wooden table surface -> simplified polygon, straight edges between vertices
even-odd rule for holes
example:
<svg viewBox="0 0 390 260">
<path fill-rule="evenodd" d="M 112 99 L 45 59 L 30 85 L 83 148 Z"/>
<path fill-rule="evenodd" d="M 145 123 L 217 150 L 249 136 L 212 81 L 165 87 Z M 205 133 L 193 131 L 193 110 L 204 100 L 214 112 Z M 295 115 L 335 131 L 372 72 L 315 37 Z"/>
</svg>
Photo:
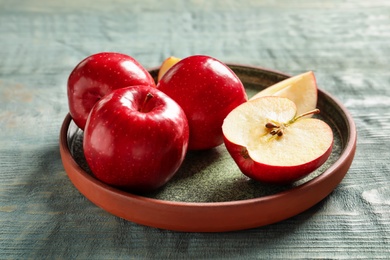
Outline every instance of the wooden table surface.
<svg viewBox="0 0 390 260">
<path fill-rule="evenodd" d="M 201 1 L 181 1 L 177 0 L 157 1 L 91 1 L 68 0 L 65 4 L 59 1 L 40 0 L 0 0 L 0 259 L 158 259 L 209 258 L 232 259 L 238 258 L 279 259 L 390 258 L 390 168 L 389 164 L 390 128 L 390 2 L 385 0 L 325 1 L 316 0 L 276 1 L 237 1 L 233 0 Z M 74 66 L 87 55 L 103 51 L 114 51 L 126 53 L 134 57 L 147 68 L 158 66 L 168 55 L 183 57 L 194 54 L 206 54 L 224 61 L 266 67 L 294 75 L 310 70 L 314 71 L 320 88 L 330 93 L 344 104 L 354 118 L 359 133 L 355 158 L 345 178 L 328 197 L 307 211 L 287 220 L 271 225 L 248 230 L 224 233 L 190 233 L 162 230 L 139 225 L 113 216 L 88 201 L 71 183 L 64 170 L 59 153 L 59 133 L 62 122 L 68 111 L 66 92 L 67 77 Z"/>
</svg>

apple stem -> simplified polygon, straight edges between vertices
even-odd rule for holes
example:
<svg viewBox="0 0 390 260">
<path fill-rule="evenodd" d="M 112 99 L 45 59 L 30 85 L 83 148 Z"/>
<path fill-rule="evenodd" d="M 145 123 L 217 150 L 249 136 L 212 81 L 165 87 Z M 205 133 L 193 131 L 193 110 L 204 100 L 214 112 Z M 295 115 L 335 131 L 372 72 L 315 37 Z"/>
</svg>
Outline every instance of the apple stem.
<svg viewBox="0 0 390 260">
<path fill-rule="evenodd" d="M 305 116 L 313 114 L 317 114 L 321 112 L 320 111 L 317 107 L 316 109 L 309 111 L 295 117 L 293 121 L 295 121 Z"/>
<path fill-rule="evenodd" d="M 146 109 L 145 108 L 147 104 L 150 100 L 150 99 L 154 97 L 153 94 L 152 95 L 149 91 L 146 96 L 142 105 L 139 110 L 141 112 L 145 112 L 148 110 Z"/>
<path fill-rule="evenodd" d="M 283 136 L 284 132 L 283 133 L 284 128 L 291 124 L 297 120 L 305 116 L 313 114 L 317 114 L 321 112 L 320 111 L 319 109 L 316 109 L 309 111 L 297 116 L 290 121 L 290 122 L 286 124 L 282 124 L 281 126 L 275 124 L 271 122 L 267 122 L 265 125 L 266 128 L 271 130 L 270 131 L 269 133 L 274 136 L 276 135 L 279 137 Z"/>
</svg>

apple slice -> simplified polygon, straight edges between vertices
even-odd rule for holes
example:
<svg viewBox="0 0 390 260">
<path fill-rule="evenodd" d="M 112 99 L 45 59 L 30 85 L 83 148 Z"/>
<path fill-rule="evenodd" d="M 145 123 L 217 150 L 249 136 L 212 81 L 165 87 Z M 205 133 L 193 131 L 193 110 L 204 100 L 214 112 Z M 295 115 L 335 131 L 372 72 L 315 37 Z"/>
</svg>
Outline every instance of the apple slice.
<svg viewBox="0 0 390 260">
<path fill-rule="evenodd" d="M 297 109 L 295 104 L 287 98 L 268 96 L 246 102 L 232 110 L 225 119 L 222 127 L 225 146 L 241 171 L 250 178 L 266 183 L 285 184 L 301 179 L 315 170 L 327 160 L 331 153 L 333 142 L 333 134 L 330 126 L 320 119 L 305 117 L 310 114 L 319 113 L 318 108 L 300 115 L 296 114 Z"/>
<path fill-rule="evenodd" d="M 166 58 L 162 63 L 159 70 L 158 75 L 158 82 L 166 72 L 174 65 L 182 59 L 173 56 L 169 56 L 171 57 Z"/>
<path fill-rule="evenodd" d="M 296 104 L 297 108 L 297 114 L 301 114 L 312 110 L 316 108 L 318 95 L 317 90 L 317 85 L 315 77 L 313 72 L 309 71 L 296 76 L 291 77 L 287 79 L 277 83 L 261 91 L 252 97 L 250 100 L 265 96 L 276 96 L 288 98 Z"/>
</svg>

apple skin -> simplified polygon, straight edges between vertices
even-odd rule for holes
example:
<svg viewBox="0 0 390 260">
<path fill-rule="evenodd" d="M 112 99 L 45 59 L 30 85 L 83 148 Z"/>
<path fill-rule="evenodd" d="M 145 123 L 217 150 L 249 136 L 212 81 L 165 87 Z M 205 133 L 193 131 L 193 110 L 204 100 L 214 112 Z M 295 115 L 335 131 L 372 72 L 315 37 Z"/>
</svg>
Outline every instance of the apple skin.
<svg viewBox="0 0 390 260">
<path fill-rule="evenodd" d="M 140 63 L 130 56 L 121 53 L 111 52 L 100 52 L 87 57 L 78 64 L 72 71 L 69 76 L 67 86 L 68 101 L 70 113 L 74 121 L 79 128 L 84 129 L 89 112 L 97 101 L 110 92 L 115 89 L 136 85 L 156 85 L 150 74 Z"/>
<path fill-rule="evenodd" d="M 269 165 L 261 163 L 255 161 L 245 154 L 246 148 L 237 144 L 233 143 L 224 137 L 225 145 L 229 153 L 243 174 L 255 180 L 265 183 L 280 185 L 286 185 L 299 180 L 303 178 L 312 172 L 323 164 L 327 159 L 331 155 L 333 143 L 329 148 L 324 154 L 309 162 L 303 164 L 291 166 L 281 166 Z"/>
<path fill-rule="evenodd" d="M 162 92 L 151 86 L 133 86 L 115 90 L 98 101 L 91 111 L 87 121 L 84 133 L 83 146 L 86 161 L 96 178 L 110 185 L 138 193 L 152 191 L 162 186 L 172 178 L 184 160 L 188 147 L 189 129 L 187 120 L 184 112 L 178 104 Z M 145 102 L 148 92 L 154 96 Z"/>
<path fill-rule="evenodd" d="M 189 123 L 190 131 L 189 150 L 201 150 L 213 148 L 223 143 L 222 126 L 223 121 L 230 111 L 248 100 L 243 84 L 233 71 L 223 63 L 214 58 L 203 55 L 193 55 L 180 60 L 167 71 L 157 84 L 157 88 L 165 93 L 177 102 L 183 109 L 186 114 Z"/>
</svg>

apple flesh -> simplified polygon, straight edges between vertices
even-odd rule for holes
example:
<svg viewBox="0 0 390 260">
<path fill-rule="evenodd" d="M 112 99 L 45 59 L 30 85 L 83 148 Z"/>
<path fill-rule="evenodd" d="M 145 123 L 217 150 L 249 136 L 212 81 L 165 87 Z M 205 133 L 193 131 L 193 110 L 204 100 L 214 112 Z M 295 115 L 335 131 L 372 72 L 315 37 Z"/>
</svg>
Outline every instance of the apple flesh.
<svg viewBox="0 0 390 260">
<path fill-rule="evenodd" d="M 309 71 L 289 78 L 279 82 L 271 86 L 266 88 L 253 96 L 250 100 L 265 96 L 276 96 L 288 98 L 296 104 L 297 108 L 297 114 L 301 114 L 312 110 L 316 108 L 317 104 L 318 94 L 318 90 L 315 76 L 313 72 Z M 306 116 L 310 117 L 311 115 Z"/>
<path fill-rule="evenodd" d="M 243 174 L 255 180 L 267 183 L 284 184 L 296 181 L 308 175 L 324 163 L 331 154 L 333 142 L 333 134 L 330 126 L 320 119 L 304 117 L 309 114 L 318 113 L 318 109 L 300 115 L 296 114 L 296 104 L 287 98 L 267 96 L 255 99 L 239 106 L 227 116 L 222 127 L 224 136 L 224 141 L 227 149 Z"/>
<path fill-rule="evenodd" d="M 189 123 L 190 131 L 189 150 L 200 150 L 213 148 L 223 143 L 222 126 L 223 121 L 230 111 L 239 105 L 247 101 L 247 96 L 243 84 L 233 71 L 226 65 L 214 58 L 202 55 L 195 55 L 184 58 L 171 67 L 164 75 L 158 83 L 157 88 L 165 93 L 177 102 L 183 109 L 186 114 Z"/>
<path fill-rule="evenodd" d="M 158 76 L 157 80 L 159 81 L 166 72 L 174 65 L 182 59 L 173 56 L 169 56 L 171 57 L 166 58 L 162 63 L 159 70 L 158 75 Z"/>
<path fill-rule="evenodd" d="M 180 166 L 187 152 L 189 133 L 188 123 L 184 112 L 176 102 L 154 87 L 146 86 L 133 86 L 115 90 L 98 101 L 91 111 L 87 121 L 84 133 L 83 145 L 86 161 L 96 178 L 110 185 L 140 193 L 154 190 L 162 186 L 171 179 Z"/>
<path fill-rule="evenodd" d="M 88 115 L 94 104 L 104 96 L 115 89 L 136 85 L 155 85 L 154 80 L 147 70 L 143 68 L 141 64 L 133 58 L 125 54 L 112 52 L 97 53 L 87 57 L 83 60 L 74 68 L 69 76 L 67 87 L 68 101 L 70 113 L 74 121 L 79 128 L 84 129 Z"/>
</svg>

